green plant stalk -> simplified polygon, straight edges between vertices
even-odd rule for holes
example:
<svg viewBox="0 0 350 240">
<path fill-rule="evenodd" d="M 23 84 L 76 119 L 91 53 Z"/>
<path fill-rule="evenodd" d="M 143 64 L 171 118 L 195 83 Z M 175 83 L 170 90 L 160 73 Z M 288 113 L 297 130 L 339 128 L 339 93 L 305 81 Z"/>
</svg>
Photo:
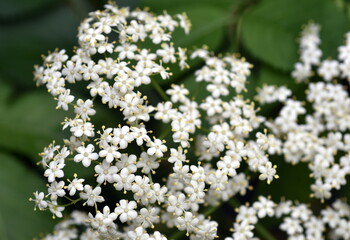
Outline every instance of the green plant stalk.
<svg viewBox="0 0 350 240">
<path fill-rule="evenodd" d="M 164 91 L 160 86 L 156 80 L 155 79 L 151 79 L 151 83 L 154 88 L 162 98 L 164 101 L 168 101 L 170 100 L 169 98 Z"/>
<path fill-rule="evenodd" d="M 160 134 L 158 138 L 162 140 L 171 132 L 171 126 L 168 126 L 167 129 L 166 129 Z"/>
</svg>

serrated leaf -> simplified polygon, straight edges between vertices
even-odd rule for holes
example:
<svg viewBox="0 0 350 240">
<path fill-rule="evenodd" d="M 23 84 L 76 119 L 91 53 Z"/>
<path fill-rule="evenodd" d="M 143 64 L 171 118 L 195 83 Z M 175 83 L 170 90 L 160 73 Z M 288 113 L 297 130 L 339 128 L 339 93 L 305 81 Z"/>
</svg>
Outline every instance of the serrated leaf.
<svg viewBox="0 0 350 240">
<path fill-rule="evenodd" d="M 25 167 L 15 158 L 0 152 L 0 225 L 1 223 L 0 231 L 2 231 L 0 234 L 1 239 L 11 240 L 14 239 L 31 239 L 41 233 L 51 232 L 54 222 L 55 221 L 47 221 L 52 218 L 49 212 L 34 212 L 34 202 L 29 202 L 28 198 L 33 196 L 33 192 L 37 189 L 43 189 L 45 183 L 35 173 Z"/>
<path fill-rule="evenodd" d="M 298 51 L 297 39 L 301 30 L 301 26 L 312 20 L 320 24 L 322 28 L 321 33 L 322 42 L 321 47 L 324 52 L 325 59 L 330 56 L 335 57 L 337 53 L 337 46 L 342 42 L 344 33 L 349 29 L 347 20 L 343 13 L 331 1 L 325 0 L 272 0 L 270 1 L 262 1 L 252 10 L 243 17 L 242 28 L 242 34 L 244 46 L 249 50 L 251 54 L 260 60 L 276 68 L 286 71 L 292 70 L 294 63 L 298 60 L 297 49 Z"/>
</svg>

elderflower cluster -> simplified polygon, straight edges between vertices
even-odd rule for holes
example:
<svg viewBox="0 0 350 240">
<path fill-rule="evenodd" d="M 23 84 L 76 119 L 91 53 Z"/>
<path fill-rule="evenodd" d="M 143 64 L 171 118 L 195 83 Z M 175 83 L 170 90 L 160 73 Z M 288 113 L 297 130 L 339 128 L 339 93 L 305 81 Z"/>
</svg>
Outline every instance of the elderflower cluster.
<svg viewBox="0 0 350 240">
<path fill-rule="evenodd" d="M 341 239 L 350 239 L 350 206 L 343 201 L 338 200 L 326 208 L 321 210 L 320 214 L 316 215 L 314 214 L 309 206 L 303 203 L 294 203 L 289 200 L 283 200 L 278 203 L 276 203 L 266 197 L 260 196 L 257 201 L 249 205 L 242 205 L 236 209 L 237 212 L 236 221 L 233 225 L 233 232 L 232 237 L 226 237 L 225 240 L 250 239 L 257 239 L 253 231 L 260 224 L 258 220 L 268 217 L 273 217 L 278 219 L 282 219 L 282 222 L 278 228 L 287 234 L 289 240 L 298 240 Z"/>
<path fill-rule="evenodd" d="M 257 172 L 260 180 L 270 182 L 277 177 L 276 169 L 266 153 L 279 151 L 273 135 L 259 132 L 259 128 L 264 118 L 258 115 L 253 103 L 238 94 L 243 91 L 251 66 L 248 62 L 233 55 L 216 57 L 205 47 L 190 51 L 172 43 L 172 34 L 178 26 L 188 33 L 191 24 L 184 13 L 173 17 L 168 14 L 156 15 L 146 10 L 131 10 L 107 4 L 104 10 L 94 12 L 80 24 L 78 36 L 79 44 L 71 57 L 63 50 L 57 50 L 44 57 L 43 65 L 35 67 L 35 79 L 38 85 L 45 85 L 49 92 L 57 101 L 57 108 L 68 111 L 62 125 L 69 137 L 60 144 L 52 143 L 41 153 L 41 164 L 48 183 L 48 192 L 35 192 L 33 200 L 38 209 L 51 211 L 54 217 L 62 217 L 66 207 L 79 204 L 86 209 L 87 214 L 73 213 L 71 218 L 57 226 L 53 235 L 48 235 L 43 239 L 76 239 L 118 239 L 168 239 L 156 229 L 166 227 L 184 232 L 192 239 L 213 239 L 217 237 L 218 223 L 205 213 L 205 205 L 217 206 L 237 194 L 245 194 L 249 186 L 248 171 Z M 195 72 L 196 82 L 205 82 L 208 93 L 204 99 L 196 98 L 186 87 L 173 81 L 171 72 L 188 69 L 193 58 L 203 62 L 203 66 Z M 124 117 L 110 126 L 95 127 L 94 118 L 98 113 L 96 105 L 104 105 Z M 91 170 L 91 176 L 83 178 L 78 171 L 72 177 L 66 174 L 65 167 L 73 162 Z M 89 90 L 85 97 L 75 95 L 73 88 L 74 83 Z M 164 132 L 152 128 L 155 122 L 164 126 Z M 168 83 L 169 88 L 164 90 L 163 82 Z M 74 110 L 74 116 L 70 116 L 69 110 Z M 80 226 L 81 232 L 71 225 Z M 143 43 L 154 48 L 143 47 Z"/>
<path fill-rule="evenodd" d="M 297 80 L 295 81 L 301 82 L 307 80 L 312 74 L 312 66 L 316 66 L 319 65 L 322 52 L 319 47 L 321 41 L 319 37 L 320 28 L 319 24 L 309 23 L 304 28 L 301 35 L 300 42 L 300 62 L 296 63 L 294 71 L 292 72 L 292 76 Z"/>
<path fill-rule="evenodd" d="M 319 65 L 317 71 L 324 81 L 311 81 L 310 77 L 309 82 L 306 92 L 306 102 L 297 100 L 294 98 L 287 98 L 282 101 L 283 105 L 277 117 L 265 123 L 280 142 L 281 151 L 285 161 L 294 164 L 301 162 L 307 162 L 314 182 L 311 186 L 312 194 L 310 195 L 322 200 L 329 199 L 332 195 L 331 191 L 334 189 L 338 190 L 347 183 L 346 177 L 350 174 L 350 169 L 349 144 L 350 136 L 348 132 L 350 128 L 350 98 L 346 88 L 335 80 L 335 77 L 346 78 L 345 75 L 340 76 L 340 63 L 335 60 L 328 60 L 320 61 L 321 51 L 318 47 L 320 40 L 318 35 L 320 27 L 312 22 L 304 28 L 300 42 L 302 64 L 311 68 L 312 65 Z M 269 103 L 270 96 L 265 92 L 267 87 L 263 87 L 260 91 L 258 96 L 261 104 Z M 307 78 L 300 78 L 299 72 L 301 63 L 296 63 L 294 72 L 291 74 L 298 82 Z M 350 55 L 346 55 L 345 46 L 339 48 L 339 59 L 346 62 Z M 280 98 L 286 98 L 286 95 L 282 93 Z M 311 55 L 310 49 L 314 50 Z M 330 82 L 331 78 L 335 81 Z M 271 88 L 277 88 L 271 85 Z M 311 73 L 307 76 L 311 77 Z M 336 63 L 335 65 L 330 62 Z"/>
<path fill-rule="evenodd" d="M 305 81 L 310 78 L 313 74 L 312 67 L 316 65 L 317 69 L 316 72 L 327 82 L 337 78 L 343 78 L 349 81 L 350 79 L 350 35 L 348 32 L 345 37 L 345 44 L 338 47 L 338 60 L 328 59 L 321 61 L 322 52 L 319 46 L 321 42 L 319 37 L 320 27 L 318 24 L 310 23 L 304 27 L 300 41 L 300 62 L 296 63 L 294 71 L 293 70 L 292 75 L 298 82 Z"/>
<path fill-rule="evenodd" d="M 35 80 L 38 85 L 44 85 L 57 102 L 57 108 L 68 112 L 62 124 L 67 137 L 58 144 L 54 142 L 48 145 L 40 155 L 47 183 L 47 192 L 35 192 L 32 199 L 39 210 L 49 210 L 55 218 L 68 214 L 66 209 L 77 205 L 86 212 L 73 211 L 68 218 L 56 226 L 54 233 L 42 239 L 124 239 L 131 240 L 150 239 L 155 240 L 178 239 L 185 235 L 192 240 L 211 240 L 217 238 L 220 221 L 209 215 L 224 202 L 230 202 L 237 207 L 236 221 L 233 226 L 234 232 L 227 240 L 254 240 L 254 226 L 265 216 L 283 218 L 280 228 L 292 239 L 322 239 L 325 234 L 350 239 L 349 207 L 338 199 L 332 206 L 322 210 L 318 218 L 306 204 L 283 201 L 277 204 L 263 195 L 254 203 L 244 206 L 233 202 L 236 195 L 244 195 L 251 189 L 250 180 L 255 178 L 269 183 L 278 178 L 276 167 L 270 160 L 270 155 L 278 155 L 288 163 L 307 162 L 314 182 L 311 186 L 312 196 L 323 201 L 331 198 L 333 189 L 338 190 L 347 183 L 346 178 L 350 171 L 350 134 L 346 132 L 350 127 L 350 99 L 345 87 L 333 80 L 338 77 L 349 79 L 344 66 L 350 61 L 348 44 L 339 48 L 339 60 L 321 60 L 319 25 L 311 23 L 304 28 L 300 42 L 301 57 L 292 74 L 297 82 L 310 81 L 306 94 L 306 102 L 297 99 L 287 87 L 266 85 L 259 89 L 256 98 L 257 103 L 245 98 L 246 85 L 252 65 L 235 55 L 215 55 L 205 46 L 191 50 L 176 45 L 172 40 L 174 31 L 179 27 L 188 35 L 191 24 L 184 13 L 173 16 L 166 13 L 155 15 L 147 10 L 120 8 L 111 3 L 106 5 L 104 10 L 91 13 L 80 25 L 78 36 L 79 43 L 71 57 L 65 50 L 57 50 L 44 57 L 42 66 L 35 66 Z M 195 83 L 207 90 L 191 91 L 175 77 L 176 72 L 188 70 L 195 61 L 203 63 L 194 72 Z M 121 117 L 119 122 L 97 126 L 95 119 L 102 107 Z M 274 119 L 259 115 L 257 105 L 263 106 L 277 101 L 281 108 Z M 72 176 L 67 174 L 66 167 L 71 164 L 91 172 L 89 177 L 77 170 Z M 312 81 L 313 66 L 324 81 Z M 84 94 L 74 93 L 77 88 L 89 90 Z"/>
</svg>

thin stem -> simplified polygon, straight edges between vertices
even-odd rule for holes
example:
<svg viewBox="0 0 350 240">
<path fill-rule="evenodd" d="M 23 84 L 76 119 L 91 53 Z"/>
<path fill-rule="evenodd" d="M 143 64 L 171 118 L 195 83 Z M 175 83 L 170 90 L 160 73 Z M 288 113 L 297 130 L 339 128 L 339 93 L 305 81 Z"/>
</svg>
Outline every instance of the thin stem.
<svg viewBox="0 0 350 240">
<path fill-rule="evenodd" d="M 72 202 L 76 200 L 74 200 L 66 196 L 63 197 Z"/>
<path fill-rule="evenodd" d="M 255 223 L 255 228 L 257 232 L 262 238 L 262 239 L 271 240 L 276 240 L 276 238 L 262 225 L 258 223 L 256 225 Z"/>
<path fill-rule="evenodd" d="M 203 213 L 205 215 L 203 216 L 208 216 L 217 210 L 221 205 L 219 203 L 219 205 L 211 207 L 208 209 Z"/>
<path fill-rule="evenodd" d="M 58 206 L 61 207 L 65 207 L 75 204 L 80 201 L 84 199 L 80 198 L 78 199 L 72 201 L 72 202 L 62 205 Z"/>
<path fill-rule="evenodd" d="M 156 80 L 152 78 L 151 83 L 152 84 L 154 88 L 162 98 L 165 101 L 169 101 L 169 98 L 164 91 L 160 86 Z"/>
<path fill-rule="evenodd" d="M 162 139 L 161 140 L 165 138 L 171 131 L 171 127 L 169 127 L 161 133 L 158 138 L 158 139 Z"/>
<path fill-rule="evenodd" d="M 140 147 L 142 151 L 142 152 L 146 152 L 146 151 L 143 145 L 140 145 Z"/>
<path fill-rule="evenodd" d="M 153 184 L 152 174 L 150 173 L 149 172 L 148 177 L 149 179 L 151 184 Z"/>
<path fill-rule="evenodd" d="M 210 130 L 203 127 L 199 127 L 201 128 L 197 128 L 198 130 L 204 133 L 211 133 L 211 131 Z"/>
<path fill-rule="evenodd" d="M 264 226 L 259 223 L 256 223 L 255 226 L 256 231 L 259 236 L 263 239 L 268 240 L 277 240 Z M 239 208 L 242 204 L 234 197 L 232 197 L 229 201 L 229 203 L 234 209 Z"/>
</svg>

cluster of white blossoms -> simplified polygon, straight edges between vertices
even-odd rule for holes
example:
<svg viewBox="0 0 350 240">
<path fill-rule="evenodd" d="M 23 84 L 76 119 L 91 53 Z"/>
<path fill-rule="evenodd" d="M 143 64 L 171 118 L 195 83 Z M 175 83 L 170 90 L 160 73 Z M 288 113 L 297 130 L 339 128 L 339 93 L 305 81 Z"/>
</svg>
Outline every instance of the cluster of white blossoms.
<svg viewBox="0 0 350 240">
<path fill-rule="evenodd" d="M 320 25 L 313 23 L 309 23 L 304 27 L 300 41 L 300 62 L 296 63 L 294 71 L 292 72 L 292 76 L 299 82 L 308 80 L 313 74 L 312 67 L 316 65 L 317 69 L 316 71 L 327 83 L 336 78 L 342 78 L 346 79 L 350 82 L 350 33 L 347 33 L 345 37 L 345 45 L 339 46 L 338 51 L 338 60 L 328 59 L 321 61 L 322 52 L 319 46 L 321 42 L 319 35 L 320 29 Z"/>
<path fill-rule="evenodd" d="M 350 239 L 350 208 L 348 204 L 340 200 L 336 200 L 332 205 L 321 210 L 319 216 L 315 216 L 309 206 L 303 203 L 294 203 L 289 200 L 283 200 L 278 203 L 276 203 L 269 199 L 262 196 L 260 196 L 258 200 L 250 205 L 243 205 L 236 209 L 237 212 L 236 221 L 233 225 L 233 236 L 225 238 L 225 240 L 232 240 L 245 239 L 249 240 L 258 239 L 254 235 L 255 224 L 257 224 L 259 220 L 268 217 L 283 219 L 278 228 L 287 234 L 289 240 L 309 240 L 332 239 Z M 327 228 L 329 229 L 327 237 L 324 236 Z"/>
<path fill-rule="evenodd" d="M 259 115 L 254 103 L 242 95 L 252 66 L 242 58 L 232 55 L 216 56 L 205 47 L 191 50 L 177 46 L 172 40 L 173 32 L 180 27 L 188 35 L 191 24 L 184 13 L 173 16 L 166 13 L 156 15 L 146 10 L 119 8 L 113 4 L 106 4 L 104 10 L 93 12 L 81 23 L 78 34 L 79 44 L 70 58 L 65 50 L 57 50 L 44 57 L 44 64 L 35 67 L 35 79 L 38 85 L 44 85 L 57 102 L 57 108 L 67 111 L 68 116 L 62 121 L 63 128 L 69 137 L 60 144 L 52 143 L 40 154 L 48 188 L 46 193 L 36 191 L 32 200 L 38 209 L 51 211 L 54 217 L 63 217 L 65 209 L 77 206 L 86 213 L 74 211 L 70 217 L 57 225 L 53 234 L 46 235 L 43 239 L 119 239 L 136 240 L 151 239 L 156 240 L 177 239 L 185 233 L 191 240 L 208 240 L 217 238 L 219 222 L 210 217 L 210 213 L 224 202 L 234 198 L 236 194 L 245 195 L 248 189 L 251 175 L 269 183 L 278 177 L 275 166 L 269 159 L 269 155 L 278 154 L 283 156 L 288 163 L 308 162 L 315 182 L 311 187 L 314 198 L 329 199 L 332 189 L 338 189 L 346 183 L 346 175 L 350 173 L 350 157 L 346 154 L 339 158 L 339 153 L 350 151 L 350 134 L 343 134 L 350 124 L 347 118 L 350 114 L 350 98 L 341 85 L 330 83 L 310 83 L 307 96 L 314 112 L 308 115 L 303 102 L 293 99 L 291 90 L 285 87 L 265 86 L 259 90 L 257 100 L 261 105 L 277 101 L 284 104 L 278 116 L 271 121 Z M 252 232 L 259 217 L 288 215 L 280 227 L 293 239 L 320 239 L 327 223 L 339 236 L 347 230 L 349 213 L 344 204 L 337 203 L 322 213 L 323 218 L 314 217 L 304 204 L 293 205 L 288 201 L 276 204 L 263 196 L 250 207 L 242 205 L 239 209 L 232 238 L 226 239 L 245 240 L 257 239 Z M 311 76 L 311 66 L 319 64 L 321 52 L 318 48 L 320 41 L 318 37 L 319 27 L 313 23 L 305 28 L 301 42 L 302 57 L 293 74 L 300 81 Z M 183 85 L 176 82 L 173 76 L 174 71 L 187 70 L 195 60 L 203 63 L 194 73 L 196 82 L 203 82 L 207 93 L 203 100 Z M 94 117 L 99 114 L 95 105 L 102 105 L 123 116 L 122 120 L 111 125 L 95 128 Z M 85 179 L 78 171 L 72 176 L 67 175 L 65 168 L 69 162 L 90 169 L 92 175 Z M 73 92 L 78 87 L 88 88 L 84 99 Z M 322 63 L 318 71 L 328 81 L 329 75 Z M 324 220 L 334 215 L 339 219 L 332 222 Z M 341 50 L 342 59 L 346 62 L 345 50 Z M 305 115 L 305 121 L 300 123 L 301 115 Z M 344 213 L 337 213 L 342 206 Z"/>
<path fill-rule="evenodd" d="M 81 239 L 167 239 L 157 230 L 157 226 L 165 226 L 183 231 L 192 239 L 214 239 L 217 235 L 218 223 L 204 213 L 206 205 L 217 206 L 237 194 L 245 194 L 249 184 L 248 171 L 257 172 L 260 180 L 265 180 L 269 183 L 277 177 L 275 166 L 269 161 L 267 153 L 277 151 L 274 137 L 258 130 L 264 118 L 257 115 L 253 103 L 244 99 L 239 93 L 243 91 L 251 66 L 248 62 L 233 55 L 216 57 L 205 47 L 191 51 L 177 46 L 171 41 L 172 34 L 178 26 L 188 33 L 191 24 L 184 13 L 174 17 L 167 14 L 155 15 L 145 10 L 131 10 L 108 4 L 103 11 L 93 12 L 79 27 L 79 46 L 75 49 L 73 57 L 69 57 L 65 50 L 57 50 L 44 57 L 44 65 L 35 67 L 35 79 L 38 85 L 45 85 L 57 102 L 57 108 L 67 111 L 72 108 L 75 116 L 66 118 L 62 124 L 71 136 L 61 144 L 51 143 L 41 155 L 41 161 L 48 184 L 48 193 L 36 192 L 33 201 L 40 210 L 49 209 L 55 217 L 62 217 L 66 207 L 82 203 L 88 213 L 75 215 L 69 220 L 59 225 L 53 235 L 48 235 L 46 239 L 76 239 L 78 232 L 71 225 L 82 224 L 85 230 L 79 233 Z M 195 72 L 196 81 L 205 83 L 208 92 L 206 99 L 196 99 L 184 85 L 171 84 L 169 89 L 163 90 L 160 82 L 171 81 L 172 75 L 171 69 L 188 69 L 190 60 L 198 58 L 204 65 Z M 93 120 L 97 112 L 95 104 L 102 104 L 123 114 L 123 121 L 96 130 Z M 91 169 L 91 176 L 94 180 L 81 178 L 78 172 L 71 176 L 66 176 L 65 167 L 69 161 Z M 77 98 L 70 85 L 84 84 L 89 91 L 87 99 Z M 140 85 L 151 85 L 156 96 L 145 96 L 140 89 Z M 152 119 L 165 127 L 164 133 L 149 128 L 148 123 Z M 163 101 L 152 106 L 148 100 L 162 97 Z M 167 178 L 158 177 L 155 171 L 166 172 Z M 168 131 L 172 133 L 170 141 L 164 141 Z M 109 197 L 111 189 L 108 185 L 116 192 L 114 198 Z M 143 44 L 151 45 L 156 49 L 142 48 Z M 245 169 L 238 173 L 241 164 Z M 116 196 L 119 200 L 112 203 Z"/>
<path fill-rule="evenodd" d="M 285 99 L 281 110 L 276 118 L 265 123 L 278 139 L 281 140 L 281 150 L 285 161 L 295 164 L 302 162 L 307 162 L 311 171 L 311 175 L 316 181 L 311 185 L 312 195 L 313 196 L 322 200 L 331 198 L 331 189 L 339 189 L 347 183 L 346 176 L 350 174 L 350 161 L 349 150 L 350 136 L 348 132 L 350 128 L 350 98 L 347 90 L 344 85 L 336 81 L 335 77 L 347 79 L 346 75 L 339 75 L 344 69 L 340 67 L 350 59 L 350 51 L 346 54 L 347 45 L 339 47 L 339 59 L 344 61 L 344 63 L 340 63 L 335 60 L 325 60 L 320 63 L 320 57 L 322 52 L 318 47 L 321 41 L 318 34 L 320 27 L 312 22 L 304 28 L 300 42 L 301 47 L 301 63 L 296 63 L 294 72 L 291 74 L 298 81 L 309 79 L 308 89 L 306 91 L 305 101 L 299 101 L 294 98 L 287 98 L 285 93 L 281 93 L 281 98 Z M 311 65 L 319 66 L 317 71 L 324 81 L 315 81 L 311 82 L 312 70 Z M 271 98 L 263 88 L 258 95 L 261 103 L 267 103 Z M 309 74 L 300 73 L 301 70 L 308 68 Z M 346 36 L 346 42 L 349 42 L 349 33 Z"/>
</svg>

